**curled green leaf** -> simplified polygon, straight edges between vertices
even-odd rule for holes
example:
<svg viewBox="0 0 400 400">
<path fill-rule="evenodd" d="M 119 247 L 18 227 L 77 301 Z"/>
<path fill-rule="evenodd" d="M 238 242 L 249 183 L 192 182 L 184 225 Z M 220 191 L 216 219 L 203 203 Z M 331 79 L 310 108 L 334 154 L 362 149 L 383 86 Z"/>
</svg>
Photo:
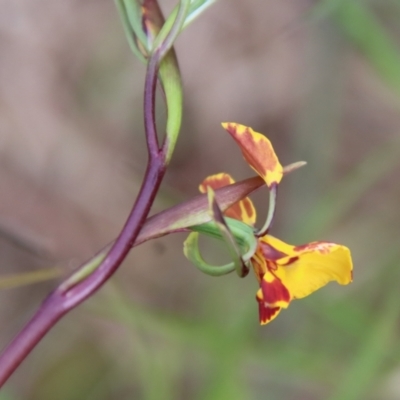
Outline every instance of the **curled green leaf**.
<svg viewBox="0 0 400 400">
<path fill-rule="evenodd" d="M 211 187 L 208 187 L 207 190 L 208 202 L 209 200 L 210 213 L 214 222 L 219 230 L 224 241 L 227 246 L 235 266 L 235 270 L 240 277 L 244 277 L 249 273 L 249 269 L 242 257 L 240 249 L 235 240 L 234 236 L 226 222 L 222 211 L 219 206 L 215 196 L 215 193 Z"/>
</svg>

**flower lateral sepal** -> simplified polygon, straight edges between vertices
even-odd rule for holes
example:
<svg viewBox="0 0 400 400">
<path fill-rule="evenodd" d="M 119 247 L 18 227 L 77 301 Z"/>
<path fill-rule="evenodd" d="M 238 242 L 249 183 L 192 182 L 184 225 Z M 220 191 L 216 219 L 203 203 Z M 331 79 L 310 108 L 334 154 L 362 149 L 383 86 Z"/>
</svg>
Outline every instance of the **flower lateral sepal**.
<svg viewBox="0 0 400 400">
<path fill-rule="evenodd" d="M 199 270 L 209 275 L 216 276 L 222 276 L 237 270 L 238 265 L 233 261 L 227 264 L 220 266 L 207 263 L 201 255 L 198 244 L 199 232 L 209 237 L 217 239 L 221 241 L 225 241 L 224 235 L 221 232 L 220 227 L 215 221 L 211 221 L 201 225 L 195 226 L 188 228 L 193 231 L 184 242 L 184 253 L 187 259 L 193 263 Z M 245 265 L 247 271 L 251 266 L 250 260 L 257 248 L 257 241 L 254 235 L 253 229 L 247 225 L 232 219 L 226 217 L 226 223 L 238 247 L 241 259 Z M 244 277 L 247 273 L 239 275 Z"/>
<path fill-rule="evenodd" d="M 206 274 L 212 276 L 222 276 L 230 273 L 235 270 L 235 265 L 233 262 L 220 266 L 207 263 L 203 258 L 200 253 L 198 242 L 199 237 L 199 233 L 195 232 L 191 232 L 187 238 L 184 242 L 183 252 L 187 259 L 201 271 Z"/>
<path fill-rule="evenodd" d="M 245 277 L 249 272 L 249 267 L 243 259 L 241 252 L 231 231 L 225 220 L 225 219 L 216 199 L 214 190 L 209 186 L 207 188 L 207 195 L 209 203 L 211 217 L 220 231 L 221 235 L 224 239 L 232 258 L 235 266 L 235 269 L 239 277 Z"/>
</svg>

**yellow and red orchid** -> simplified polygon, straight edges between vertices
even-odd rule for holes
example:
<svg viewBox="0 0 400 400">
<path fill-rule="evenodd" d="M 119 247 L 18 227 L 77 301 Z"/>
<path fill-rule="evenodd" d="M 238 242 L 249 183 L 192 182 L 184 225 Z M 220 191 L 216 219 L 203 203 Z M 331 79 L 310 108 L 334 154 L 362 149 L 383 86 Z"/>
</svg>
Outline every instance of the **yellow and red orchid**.
<svg viewBox="0 0 400 400">
<path fill-rule="evenodd" d="M 259 318 L 261 324 L 265 324 L 273 320 L 283 308 L 287 308 L 292 299 L 304 298 L 333 280 L 344 286 L 352 281 L 352 262 L 349 249 L 344 246 L 328 242 L 314 242 L 299 246 L 294 246 L 287 244 L 268 234 L 264 234 L 257 239 L 257 248 L 251 259 L 251 263 L 260 287 L 257 293 L 256 298 L 259 304 Z M 264 136 L 248 127 L 233 123 L 224 123 L 223 127 L 229 132 L 241 148 L 244 158 L 255 171 L 263 178 L 270 189 L 279 183 L 283 175 L 283 169 L 277 157 L 269 140 Z M 228 209 L 224 215 L 252 226 L 256 223 L 256 213 L 253 203 L 249 198 L 245 198 Z M 207 192 L 207 186 L 215 190 L 235 182 L 229 174 L 221 173 L 207 177 L 198 187 L 202 193 Z"/>
</svg>

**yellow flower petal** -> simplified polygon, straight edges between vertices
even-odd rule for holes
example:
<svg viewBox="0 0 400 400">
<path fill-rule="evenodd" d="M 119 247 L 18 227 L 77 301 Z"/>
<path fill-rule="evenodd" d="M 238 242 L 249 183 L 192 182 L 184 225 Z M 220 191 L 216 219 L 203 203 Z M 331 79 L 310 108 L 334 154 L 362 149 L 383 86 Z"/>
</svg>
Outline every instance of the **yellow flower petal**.
<svg viewBox="0 0 400 400">
<path fill-rule="evenodd" d="M 314 242 L 306 245 L 294 247 L 295 255 L 291 254 L 290 256 L 280 259 L 276 262 L 278 268 L 274 273 L 288 290 L 293 298 L 302 298 L 312 293 L 322 287 L 331 281 L 335 281 L 342 285 L 349 284 L 352 280 L 352 263 L 350 251 L 347 247 L 332 243 L 324 242 Z"/>
<path fill-rule="evenodd" d="M 261 176 L 269 187 L 274 183 L 279 183 L 283 175 L 283 169 L 275 153 L 271 143 L 265 136 L 257 132 L 253 131 L 253 129 L 236 123 L 222 123 L 222 125 L 232 136 L 240 147 L 243 155 L 245 159 L 254 171 Z"/>
<path fill-rule="evenodd" d="M 256 218 L 256 211 L 254 206 L 250 198 L 246 197 L 233 205 L 224 212 L 225 216 L 241 221 L 251 226 L 255 224 Z M 199 189 L 201 193 L 207 193 L 207 187 L 210 187 L 215 190 L 222 187 L 235 183 L 234 179 L 230 175 L 226 173 L 219 173 L 208 177 L 199 185 Z"/>
</svg>

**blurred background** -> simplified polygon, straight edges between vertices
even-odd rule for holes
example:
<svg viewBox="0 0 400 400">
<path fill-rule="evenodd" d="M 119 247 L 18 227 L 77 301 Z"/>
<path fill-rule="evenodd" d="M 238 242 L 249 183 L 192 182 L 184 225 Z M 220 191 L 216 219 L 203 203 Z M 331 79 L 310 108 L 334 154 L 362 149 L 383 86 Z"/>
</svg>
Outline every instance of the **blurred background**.
<svg viewBox="0 0 400 400">
<path fill-rule="evenodd" d="M 338 0 L 220 0 L 181 34 L 176 46 L 182 72 L 185 93 L 184 122 L 177 150 L 152 212 L 156 212 L 197 194 L 197 185 L 206 175 L 226 170 L 239 180 L 253 175 L 235 144 L 219 124 L 223 121 L 233 121 L 248 125 L 270 137 L 283 164 L 305 159 L 309 165 L 285 178 L 281 185 L 273 234 L 289 243 L 300 244 L 315 240 L 337 241 L 351 248 L 354 259 L 354 283 L 346 288 L 333 284 L 301 301 L 295 301 L 270 325 L 259 327 L 255 295 L 258 283 L 251 274 L 244 280 L 233 275 L 217 278 L 203 275 L 182 256 L 183 234 L 162 238 L 134 249 L 116 276 L 91 299 L 68 315 L 50 332 L 9 381 L 0 395 L 0 400 L 216 399 L 320 400 L 400 399 L 400 239 L 400 3 L 395 0 L 342 1 Z M 117 236 L 130 210 L 142 178 L 146 162 L 142 117 L 142 96 L 145 67 L 131 55 L 113 1 L 0 0 L 0 343 L 3 347 L 26 322 L 61 278 Z M 264 188 L 254 196 L 262 224 L 266 211 Z M 202 252 L 213 261 L 222 257 L 214 244 L 205 241 Z M 170 11 L 175 1 L 159 1 L 164 10 Z M 157 120 L 162 127 L 166 112 L 161 106 Z"/>
</svg>

